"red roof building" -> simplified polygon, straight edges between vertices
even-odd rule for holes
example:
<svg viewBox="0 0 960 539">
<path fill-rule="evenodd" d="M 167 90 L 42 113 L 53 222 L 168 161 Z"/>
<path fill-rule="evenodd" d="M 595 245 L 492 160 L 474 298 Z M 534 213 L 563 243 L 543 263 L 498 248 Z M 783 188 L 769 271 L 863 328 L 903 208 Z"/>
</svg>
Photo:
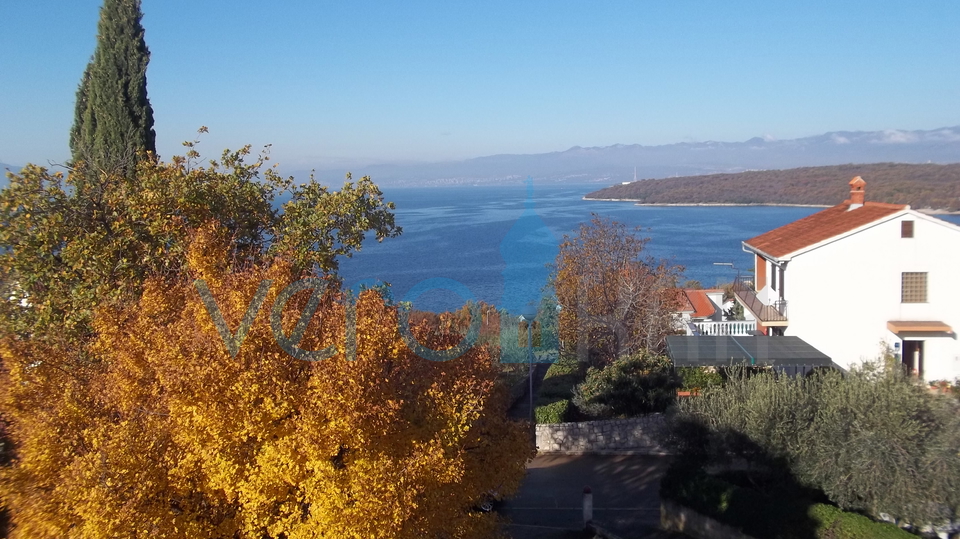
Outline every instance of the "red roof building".
<svg viewBox="0 0 960 539">
<path fill-rule="evenodd" d="M 738 277 L 735 288 L 736 299 L 758 320 L 758 329 L 768 335 L 797 335 L 831 357 L 838 365 L 847 366 L 880 356 L 880 342 L 899 352 L 908 367 L 921 375 L 942 376 L 952 379 L 960 375 L 960 350 L 954 329 L 960 324 L 959 311 L 952 306 L 960 304 L 960 227 L 901 205 L 866 201 L 866 182 L 859 176 L 850 180 L 850 197 L 839 204 L 742 242 L 744 250 L 755 255 L 754 275 Z"/>
<path fill-rule="evenodd" d="M 684 293 L 687 299 L 687 303 L 692 309 L 691 318 L 702 319 L 710 318 L 720 312 L 720 306 L 710 299 L 709 294 L 714 296 L 719 295 L 722 299 L 723 289 L 711 289 L 707 290 L 701 289 L 685 289 Z"/>
<path fill-rule="evenodd" d="M 724 289 L 677 289 L 678 299 L 681 306 L 678 312 L 678 330 L 683 330 L 688 335 L 698 335 L 727 336 L 738 335 L 743 336 L 756 334 L 756 321 L 751 318 L 744 320 L 724 320 Z"/>
</svg>

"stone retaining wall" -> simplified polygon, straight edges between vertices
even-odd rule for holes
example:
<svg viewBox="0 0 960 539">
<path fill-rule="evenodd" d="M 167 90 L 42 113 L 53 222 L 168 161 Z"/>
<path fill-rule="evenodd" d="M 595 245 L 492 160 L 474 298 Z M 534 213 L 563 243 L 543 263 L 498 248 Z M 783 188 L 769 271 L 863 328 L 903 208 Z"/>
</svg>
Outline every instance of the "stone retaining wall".
<svg viewBox="0 0 960 539">
<path fill-rule="evenodd" d="M 536 438 L 538 450 L 542 452 L 566 452 L 573 453 L 616 452 L 620 451 L 653 454 L 664 454 L 668 452 L 666 444 L 667 427 L 665 419 L 661 414 L 650 414 L 645 416 L 635 418 L 574 423 L 540 424 L 536 425 Z"/>
</svg>

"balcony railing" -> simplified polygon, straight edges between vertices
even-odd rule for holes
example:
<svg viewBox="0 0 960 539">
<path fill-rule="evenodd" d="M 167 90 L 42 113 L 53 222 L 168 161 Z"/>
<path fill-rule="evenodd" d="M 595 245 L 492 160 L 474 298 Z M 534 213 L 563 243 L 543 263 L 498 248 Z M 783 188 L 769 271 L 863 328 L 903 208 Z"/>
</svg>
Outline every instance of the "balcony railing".
<svg viewBox="0 0 960 539">
<path fill-rule="evenodd" d="M 766 304 L 761 301 L 756 293 L 753 281 L 745 276 L 738 276 L 734 284 L 734 292 L 740 302 L 753 313 L 756 318 L 762 322 L 787 322 L 787 300 L 777 300 L 770 304 Z"/>
<path fill-rule="evenodd" d="M 744 321 L 696 321 L 688 323 L 687 332 L 688 335 L 718 336 L 744 336 L 753 335 L 756 331 L 757 325 L 755 320 L 746 320 Z"/>
</svg>

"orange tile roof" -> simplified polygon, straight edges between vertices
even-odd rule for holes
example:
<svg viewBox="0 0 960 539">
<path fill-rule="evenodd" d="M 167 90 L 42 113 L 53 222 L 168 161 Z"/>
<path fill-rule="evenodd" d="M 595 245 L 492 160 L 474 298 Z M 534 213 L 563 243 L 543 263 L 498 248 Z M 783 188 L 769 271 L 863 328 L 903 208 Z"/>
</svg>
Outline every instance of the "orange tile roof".
<svg viewBox="0 0 960 539">
<path fill-rule="evenodd" d="M 684 292 L 688 300 L 694 311 L 691 317 L 696 318 L 700 318 L 712 316 L 716 310 L 715 306 L 707 296 L 706 292 L 716 292 L 721 290 L 684 289 Z"/>
<path fill-rule="evenodd" d="M 849 211 L 850 199 L 840 204 L 811 215 L 745 241 L 746 245 L 769 255 L 779 258 L 833 237 L 843 234 L 907 208 L 909 206 L 866 201 L 863 206 Z"/>
</svg>

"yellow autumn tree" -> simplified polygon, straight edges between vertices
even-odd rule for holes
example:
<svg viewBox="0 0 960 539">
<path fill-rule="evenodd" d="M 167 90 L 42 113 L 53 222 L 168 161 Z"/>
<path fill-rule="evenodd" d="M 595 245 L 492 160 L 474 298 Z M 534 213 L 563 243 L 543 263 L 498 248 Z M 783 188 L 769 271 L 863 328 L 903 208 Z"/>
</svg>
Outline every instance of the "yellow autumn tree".
<svg viewBox="0 0 960 539">
<path fill-rule="evenodd" d="M 279 347 L 269 320 L 280 291 L 301 277 L 284 258 L 242 269 L 229 266 L 225 240 L 209 225 L 195 236 L 187 256 L 191 279 L 203 279 L 229 327 L 235 332 L 263 281 L 270 280 L 268 291 L 235 357 L 230 354 L 194 282 L 183 278 L 149 279 L 137 302 L 101 310 L 93 317 L 97 339 L 83 355 L 40 342 L 8 336 L 0 345 L 3 363 L 2 410 L 17 448 L 17 460 L 0 475 L 3 500 L 12 517 L 11 537 L 105 538 L 109 537 L 352 538 L 490 537 L 498 532 L 497 516 L 470 510 L 490 490 L 507 496 L 517 488 L 532 450 L 525 425 L 507 419 L 505 393 L 496 383 L 497 365 L 486 348 L 474 347 L 457 359 L 437 363 L 414 355 L 398 328 L 399 311 L 370 290 L 350 302 L 334 289 L 324 292 L 298 346 L 306 350 L 332 349 L 333 355 L 321 361 L 299 361 Z M 290 336 L 313 292 L 305 290 L 292 296 L 281 311 L 283 336 Z M 423 345 L 436 349 L 450 348 L 461 335 L 420 324 L 411 331 Z M 356 320 L 355 333 L 349 331 L 347 320 Z"/>
</svg>

